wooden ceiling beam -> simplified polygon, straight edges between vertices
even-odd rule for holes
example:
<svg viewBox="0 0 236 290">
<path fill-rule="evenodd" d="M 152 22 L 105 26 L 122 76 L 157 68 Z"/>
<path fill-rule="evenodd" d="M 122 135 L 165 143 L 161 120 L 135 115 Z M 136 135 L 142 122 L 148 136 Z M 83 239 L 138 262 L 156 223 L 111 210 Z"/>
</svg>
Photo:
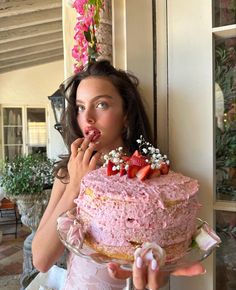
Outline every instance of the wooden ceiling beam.
<svg viewBox="0 0 236 290">
<path fill-rule="evenodd" d="M 0 68 L 3 68 L 7 66 L 13 65 L 17 63 L 19 64 L 20 63 L 26 62 L 29 60 L 27 59 L 34 60 L 39 60 L 40 58 L 44 59 L 43 58 L 53 57 L 55 55 L 63 55 L 63 50 L 59 48 L 60 49 L 55 49 L 49 50 L 45 52 L 40 52 L 32 53 L 29 55 L 25 56 L 21 56 L 16 59 L 8 59 L 0 60 Z"/>
<path fill-rule="evenodd" d="M 59 32 L 44 34 L 46 35 L 41 35 L 40 37 L 36 36 L 28 38 L 16 40 L 14 41 L 4 41 L 6 42 L 0 44 L 0 53 L 2 53 L 6 51 L 10 52 L 13 51 L 20 49 L 37 46 L 43 44 L 49 44 L 56 41 L 60 41 L 63 44 L 62 32 L 60 30 Z"/>
<path fill-rule="evenodd" d="M 61 8 L 56 8 L 52 10 L 44 10 L 25 14 L 17 15 L 13 17 L 5 16 L 7 17 L 1 17 L 0 33 L 2 31 L 8 31 L 12 29 L 27 27 L 35 25 L 53 22 L 58 21 L 62 21 L 62 12 Z"/>
<path fill-rule="evenodd" d="M 46 10 L 51 9 L 58 8 L 62 7 L 62 0 L 14 0 L 10 0 L 12 1 L 1 2 L 0 5 L 0 18 L 5 17 L 9 17 L 32 12 Z"/>
<path fill-rule="evenodd" d="M 7 51 L 0 53 L 0 61 L 8 60 L 12 59 L 16 59 L 24 56 L 28 56 L 33 54 L 46 52 L 51 51 L 56 49 L 60 49 L 63 54 L 63 45 L 61 41 L 57 41 L 47 44 L 43 44 L 32 47 L 29 47 L 9 52 Z"/>
<path fill-rule="evenodd" d="M 41 24 L 22 28 L 18 28 L 7 31 L 0 32 L 0 43 L 4 43 L 6 41 L 12 41 L 20 39 L 25 39 L 29 37 L 31 37 L 44 35 L 49 33 L 62 31 L 62 22 L 60 21 L 56 21 L 56 22 Z"/>
<path fill-rule="evenodd" d="M 29 60 L 22 63 L 20 63 L 12 64 L 11 66 L 7 66 L 3 68 L 0 68 L 0 74 L 2 73 L 6 73 L 14 70 L 18 70 L 24 68 L 30 67 L 47 63 L 50 63 L 56 61 L 63 60 L 63 56 L 61 55 L 54 55 L 54 56 L 42 58 L 38 60 Z"/>
</svg>

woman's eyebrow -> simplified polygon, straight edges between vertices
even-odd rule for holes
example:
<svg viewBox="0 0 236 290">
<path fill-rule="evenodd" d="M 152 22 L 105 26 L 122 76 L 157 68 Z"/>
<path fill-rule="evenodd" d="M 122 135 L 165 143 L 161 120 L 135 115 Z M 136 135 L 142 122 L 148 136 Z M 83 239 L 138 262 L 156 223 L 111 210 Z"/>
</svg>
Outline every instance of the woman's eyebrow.
<svg viewBox="0 0 236 290">
<path fill-rule="evenodd" d="M 92 102 L 96 101 L 101 98 L 113 99 L 113 97 L 109 95 L 107 95 L 103 94 L 105 95 L 101 95 L 95 96 L 95 97 L 91 99 L 91 103 Z M 79 99 L 76 99 L 76 103 L 80 103 L 80 104 L 85 102 Z"/>
</svg>

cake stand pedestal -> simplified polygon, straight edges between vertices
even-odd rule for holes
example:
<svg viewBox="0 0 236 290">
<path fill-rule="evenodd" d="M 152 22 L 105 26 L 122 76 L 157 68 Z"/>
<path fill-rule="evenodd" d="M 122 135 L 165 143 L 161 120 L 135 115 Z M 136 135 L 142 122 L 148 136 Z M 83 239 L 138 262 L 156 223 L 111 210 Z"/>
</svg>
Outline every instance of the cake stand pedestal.
<svg viewBox="0 0 236 290">
<path fill-rule="evenodd" d="M 132 278 L 128 278 L 127 280 L 126 278 L 126 285 L 124 289 L 122 290 L 136 290 L 133 284 Z M 158 289 L 161 290 L 170 290 L 169 277 L 168 278 L 167 283 L 163 286 L 160 288 Z M 145 290 L 149 290 L 147 287 Z"/>
<path fill-rule="evenodd" d="M 126 278 L 126 285 L 124 289 L 122 290 L 131 290 L 135 289 L 133 285 L 133 283 L 132 278 L 128 278 L 127 280 Z"/>
</svg>

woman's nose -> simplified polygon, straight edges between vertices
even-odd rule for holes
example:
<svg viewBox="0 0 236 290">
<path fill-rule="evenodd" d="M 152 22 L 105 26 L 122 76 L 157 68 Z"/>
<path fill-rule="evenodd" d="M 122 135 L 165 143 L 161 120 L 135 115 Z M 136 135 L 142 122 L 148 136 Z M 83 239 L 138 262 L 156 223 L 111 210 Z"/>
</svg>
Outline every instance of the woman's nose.
<svg viewBox="0 0 236 290">
<path fill-rule="evenodd" d="M 87 109 L 85 113 L 85 117 L 87 122 L 90 123 L 95 123 L 95 115 L 92 109 Z"/>
</svg>

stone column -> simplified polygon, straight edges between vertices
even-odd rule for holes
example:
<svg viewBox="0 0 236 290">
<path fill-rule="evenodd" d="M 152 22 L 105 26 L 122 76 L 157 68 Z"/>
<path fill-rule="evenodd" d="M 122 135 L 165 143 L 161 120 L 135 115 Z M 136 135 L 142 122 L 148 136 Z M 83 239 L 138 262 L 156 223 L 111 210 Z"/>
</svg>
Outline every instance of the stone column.
<svg viewBox="0 0 236 290">
<path fill-rule="evenodd" d="M 98 44 L 100 48 L 100 52 L 101 56 L 97 59 L 103 58 L 107 59 L 112 62 L 112 7 L 111 0 L 105 0 L 104 3 L 104 9 L 101 14 L 100 19 L 100 24 L 97 31 L 97 38 Z"/>
</svg>

